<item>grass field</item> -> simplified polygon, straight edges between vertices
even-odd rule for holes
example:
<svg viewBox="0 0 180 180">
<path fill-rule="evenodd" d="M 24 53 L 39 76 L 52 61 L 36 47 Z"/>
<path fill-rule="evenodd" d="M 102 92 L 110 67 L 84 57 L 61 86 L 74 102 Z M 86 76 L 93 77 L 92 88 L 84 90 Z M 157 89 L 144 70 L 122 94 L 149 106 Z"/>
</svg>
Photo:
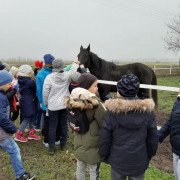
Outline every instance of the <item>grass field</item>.
<svg viewBox="0 0 180 180">
<path fill-rule="evenodd" d="M 38 141 L 30 141 L 26 143 L 18 143 L 20 148 L 24 167 L 28 172 L 32 171 L 36 173 L 36 179 L 41 180 L 75 180 L 76 160 L 73 154 L 73 149 L 72 144 L 73 138 L 73 134 L 69 132 L 68 147 L 68 151 L 64 152 L 60 151 L 59 147 L 56 148 L 56 152 L 54 156 L 47 155 L 47 149 L 43 146 L 42 140 Z M 178 93 L 163 91 L 158 91 L 159 101 L 159 109 L 165 112 L 170 113 L 174 102 Z M 4 175 L 6 180 L 14 180 L 14 175 L 10 160 L 8 154 L 1 150 L 0 151 L 0 169 L 2 167 L 3 175 L 0 174 L 0 180 Z M 160 171 L 151 165 L 147 170 L 145 180 L 174 180 L 174 176 Z M 167 77 L 165 78 L 158 78 L 158 85 L 171 86 L 178 87 L 179 77 Z M 110 166 L 103 163 L 101 165 L 101 180 L 110 180 Z M 17 120 L 16 125 L 19 126 L 19 122 Z M 89 178 L 87 172 L 87 180 Z"/>
</svg>

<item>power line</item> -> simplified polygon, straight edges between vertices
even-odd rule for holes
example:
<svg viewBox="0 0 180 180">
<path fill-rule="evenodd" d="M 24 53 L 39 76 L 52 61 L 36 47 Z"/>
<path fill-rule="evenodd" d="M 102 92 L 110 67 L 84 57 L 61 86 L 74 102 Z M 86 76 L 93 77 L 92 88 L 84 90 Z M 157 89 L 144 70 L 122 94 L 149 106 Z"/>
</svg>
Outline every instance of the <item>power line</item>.
<svg viewBox="0 0 180 180">
<path fill-rule="evenodd" d="M 102 0 L 93 0 L 96 2 L 102 4 L 107 5 L 114 8 L 122 10 L 128 12 L 139 15 L 141 15 L 152 18 L 156 20 L 161 20 L 162 22 L 163 18 L 163 17 L 156 15 L 152 14 L 148 14 L 145 12 L 140 11 L 136 9 L 132 9 L 132 6 L 131 8 L 127 7 L 124 7 L 111 2 L 112 3 Z"/>
<path fill-rule="evenodd" d="M 156 11 L 157 12 L 149 12 L 146 10 L 137 8 L 137 6 L 135 6 L 132 4 L 130 4 L 134 6 L 134 7 L 126 5 L 122 5 L 122 3 L 120 6 L 120 1 L 113 0 L 109 1 L 109 0 L 108 1 L 104 0 L 93 0 L 96 2 L 102 4 L 118 9 L 120 9 L 127 12 L 133 13 L 138 15 L 142 15 L 147 17 L 152 18 L 156 20 L 162 20 L 160 21 L 164 20 L 164 16 L 166 15 L 160 14 L 160 13 Z M 168 16 L 167 13 L 166 16 Z"/>
</svg>

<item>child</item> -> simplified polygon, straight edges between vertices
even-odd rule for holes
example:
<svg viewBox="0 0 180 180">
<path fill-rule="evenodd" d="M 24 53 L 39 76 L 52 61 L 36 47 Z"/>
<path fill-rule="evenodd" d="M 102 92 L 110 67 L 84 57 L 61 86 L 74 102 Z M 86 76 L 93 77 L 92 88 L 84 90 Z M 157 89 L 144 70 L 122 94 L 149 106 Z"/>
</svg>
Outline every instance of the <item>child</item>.
<svg viewBox="0 0 180 180">
<path fill-rule="evenodd" d="M 17 81 L 18 75 L 18 70 L 19 72 L 18 68 L 17 68 L 13 66 L 13 68 L 12 66 L 9 72 L 13 78 L 11 89 L 7 91 L 6 95 L 8 98 L 10 105 L 10 118 L 13 122 L 18 118 L 19 114 L 19 104 L 20 94 L 18 86 L 18 79 Z M 8 94 L 9 91 L 9 96 Z"/>
<path fill-rule="evenodd" d="M 85 180 L 86 168 L 88 166 L 90 174 L 90 179 L 93 180 L 99 180 L 100 166 L 101 159 L 99 153 L 98 143 L 99 139 L 99 131 L 102 125 L 104 114 L 105 116 L 105 109 L 103 105 L 100 100 L 95 95 L 98 89 L 97 86 L 97 78 L 94 76 L 90 74 L 86 73 L 87 74 L 81 74 L 80 78 L 78 80 L 79 87 L 74 89 L 71 94 L 70 97 L 66 98 L 65 103 L 67 108 L 70 109 L 79 108 L 77 109 L 85 110 L 86 112 L 87 117 L 90 123 L 89 128 L 89 129 L 85 134 L 81 134 L 75 133 L 74 136 L 74 153 L 77 159 L 77 164 L 76 179 L 79 180 Z"/>
<path fill-rule="evenodd" d="M 34 124 L 37 112 L 37 107 L 38 103 L 36 95 L 36 86 L 35 79 L 31 66 L 27 65 L 23 65 L 21 66 L 20 66 L 18 74 L 18 80 L 20 91 L 21 96 L 20 99 L 20 111 L 22 119 L 22 122 L 15 138 L 16 141 L 25 142 L 29 141 L 27 140 L 30 139 L 39 140 L 41 136 L 37 136 L 35 133 Z M 29 134 L 28 139 L 23 136 L 24 135 L 24 131 L 28 123 L 29 123 Z"/>
<path fill-rule="evenodd" d="M 170 118 L 167 121 L 159 131 L 159 142 L 162 143 L 165 138 L 170 134 L 170 142 L 172 147 L 173 157 L 173 163 L 175 178 L 176 180 L 180 180 L 180 91 L 179 89 L 179 94 L 174 104 L 173 109 L 172 109 Z"/>
<path fill-rule="evenodd" d="M 61 150 L 65 151 L 66 149 L 67 133 L 67 113 L 66 108 L 64 104 L 64 101 L 65 97 L 69 95 L 69 90 L 68 88 L 71 82 L 77 82 L 79 75 L 79 73 L 77 73 L 77 69 L 79 66 L 80 61 L 74 60 L 74 62 L 71 68 L 68 72 L 64 70 L 64 63 L 61 59 L 57 59 L 52 62 L 53 68 L 53 73 L 48 75 L 45 80 L 44 82 L 43 89 L 43 98 L 45 106 L 48 107 L 49 115 L 49 137 L 48 135 L 49 141 L 49 155 L 53 155 L 55 151 L 55 145 L 56 133 L 59 132 L 60 136 Z"/>
<path fill-rule="evenodd" d="M 102 127 L 100 131 L 100 143 L 99 141 L 100 154 L 104 161 L 111 165 L 111 176 L 112 180 L 126 180 L 127 176 L 130 180 L 144 180 L 144 174 L 148 166 L 151 159 L 155 154 L 158 146 L 158 134 L 153 112 L 155 105 L 152 99 L 146 99 L 144 100 L 138 99 L 137 95 L 139 88 L 140 83 L 138 78 L 134 74 L 130 74 L 122 77 L 122 78 L 117 84 L 117 98 L 107 100 L 104 104 L 108 111 L 105 116 Z"/>
<path fill-rule="evenodd" d="M 0 116 L 0 147 L 4 150 L 9 153 L 11 160 L 11 161 L 15 174 L 17 180 L 25 180 L 34 179 L 35 176 L 34 173 L 26 173 L 24 169 L 22 164 L 20 152 L 19 148 L 13 139 L 14 133 L 16 133 L 16 128 L 7 115 L 7 106 L 9 105 L 7 97 L 5 95 L 5 91 L 6 91 L 10 88 L 12 80 L 12 78 L 10 74 L 8 72 L 4 71 L 0 71 Z"/>
</svg>

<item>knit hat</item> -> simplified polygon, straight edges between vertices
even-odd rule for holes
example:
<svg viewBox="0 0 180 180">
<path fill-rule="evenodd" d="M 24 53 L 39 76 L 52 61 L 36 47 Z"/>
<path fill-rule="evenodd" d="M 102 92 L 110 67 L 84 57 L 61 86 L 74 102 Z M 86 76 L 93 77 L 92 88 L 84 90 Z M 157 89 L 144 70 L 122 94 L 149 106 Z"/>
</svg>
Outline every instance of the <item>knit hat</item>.
<svg viewBox="0 0 180 180">
<path fill-rule="evenodd" d="M 29 73 L 32 71 L 32 67 L 28 65 L 21 65 L 19 68 L 19 70 L 18 75 L 21 76 L 25 77 L 29 77 Z"/>
<path fill-rule="evenodd" d="M 78 80 L 79 87 L 83 88 L 88 90 L 97 79 L 94 75 L 87 73 L 83 74 L 82 73 Z"/>
<path fill-rule="evenodd" d="M 117 90 L 120 94 L 121 95 L 124 97 L 135 97 L 137 94 L 139 90 L 140 83 L 138 77 L 137 77 L 133 74 L 128 74 L 130 75 L 125 75 L 118 81 L 117 86 Z"/>
<path fill-rule="evenodd" d="M 0 71 L 0 86 L 6 85 L 7 84 L 11 82 L 13 81 L 11 80 L 13 80 L 11 75 L 6 71 Z"/>
<path fill-rule="evenodd" d="M 63 60 L 59 59 L 55 59 L 52 63 L 53 68 L 53 72 L 60 72 L 62 69 L 64 72 L 64 64 Z"/>
<path fill-rule="evenodd" d="M 44 54 L 44 60 L 45 64 L 52 65 L 52 63 L 55 58 L 50 54 L 46 54 L 45 56 Z"/>
<path fill-rule="evenodd" d="M 10 66 L 6 63 L 3 62 L 2 64 L 3 64 L 8 72 L 10 71 Z"/>
<path fill-rule="evenodd" d="M 13 78 L 15 75 L 15 74 L 19 72 L 19 69 L 14 66 L 12 66 L 9 72 Z"/>
<path fill-rule="evenodd" d="M 6 67 L 2 64 L 0 64 L 0 70 L 6 69 L 4 68 Z"/>
</svg>

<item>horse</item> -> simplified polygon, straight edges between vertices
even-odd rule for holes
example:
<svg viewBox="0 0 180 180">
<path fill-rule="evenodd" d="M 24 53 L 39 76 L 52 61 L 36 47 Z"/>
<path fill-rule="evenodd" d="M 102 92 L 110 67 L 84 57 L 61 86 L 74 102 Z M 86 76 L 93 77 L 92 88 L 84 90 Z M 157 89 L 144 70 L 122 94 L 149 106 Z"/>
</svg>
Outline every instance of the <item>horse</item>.
<svg viewBox="0 0 180 180">
<path fill-rule="evenodd" d="M 87 68 L 89 69 L 90 73 L 97 77 L 97 79 L 101 80 L 116 81 L 116 82 L 120 80 L 123 75 L 132 74 L 136 75 L 138 77 L 141 84 L 148 84 L 157 85 L 157 79 L 155 74 L 153 70 L 149 67 L 144 64 L 140 63 L 133 63 L 125 65 L 115 65 L 114 63 L 105 61 L 92 52 L 90 50 L 90 43 L 87 48 L 83 48 L 81 44 L 79 55 L 78 53 L 78 59 L 80 62 L 80 64 L 82 64 Z M 102 101 L 105 101 L 105 97 L 111 92 L 117 92 L 116 86 L 112 85 L 100 84 L 99 82 L 98 87 L 98 89 L 99 95 Z M 144 89 L 140 88 L 138 93 L 137 96 L 142 99 L 145 98 L 149 98 L 149 89 Z M 157 97 L 157 90 L 151 90 L 152 94 L 152 97 L 157 107 L 158 102 Z"/>
</svg>

